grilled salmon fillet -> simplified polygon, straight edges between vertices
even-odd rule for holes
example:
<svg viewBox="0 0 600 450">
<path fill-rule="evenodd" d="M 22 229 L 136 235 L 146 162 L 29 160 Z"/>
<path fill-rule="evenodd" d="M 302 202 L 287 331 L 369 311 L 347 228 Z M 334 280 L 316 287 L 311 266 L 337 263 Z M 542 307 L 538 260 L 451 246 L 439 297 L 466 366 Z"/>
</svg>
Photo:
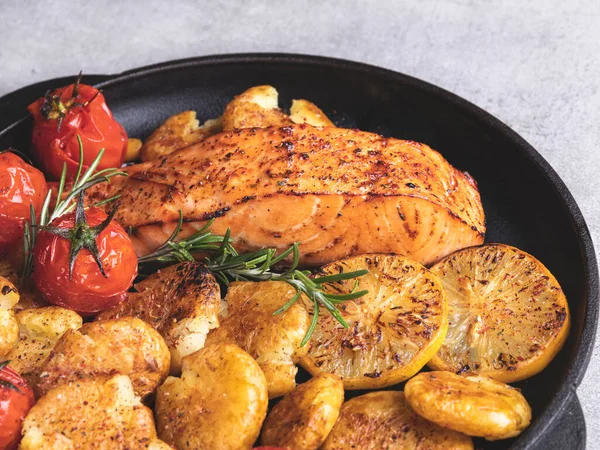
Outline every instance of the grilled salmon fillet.
<svg viewBox="0 0 600 450">
<path fill-rule="evenodd" d="M 302 124 L 279 128 L 247 129 L 221 133 L 159 159 L 128 167 L 129 177 L 113 178 L 110 183 L 97 184 L 88 191 L 89 200 L 95 202 L 121 193 L 120 207 L 115 218 L 125 227 L 133 227 L 135 244 L 139 255 L 147 254 L 163 243 L 174 229 L 181 209 L 186 222 L 181 236 L 189 235 L 201 227 L 210 219 L 215 219 L 211 227 L 212 232 L 224 234 L 229 227 L 235 244 L 243 252 L 269 246 L 283 250 L 295 242 L 300 242 L 301 262 L 306 266 L 320 265 L 349 255 L 379 252 L 407 255 L 424 264 L 429 264 L 456 250 L 483 243 L 485 228 L 484 215 L 476 183 L 469 175 L 454 168 L 437 152 L 424 144 L 390 138 L 367 132 L 329 127 L 320 128 Z"/>
</svg>

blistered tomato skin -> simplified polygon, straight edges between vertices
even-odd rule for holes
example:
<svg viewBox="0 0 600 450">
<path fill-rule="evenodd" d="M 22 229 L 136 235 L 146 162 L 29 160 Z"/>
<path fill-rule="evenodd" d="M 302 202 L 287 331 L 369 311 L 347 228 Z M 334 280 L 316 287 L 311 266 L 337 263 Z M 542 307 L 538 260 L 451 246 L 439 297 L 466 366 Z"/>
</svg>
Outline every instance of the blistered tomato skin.
<svg viewBox="0 0 600 450">
<path fill-rule="evenodd" d="M 23 420 L 35 402 L 33 392 L 26 382 L 11 368 L 3 364 L 0 370 L 0 406 L 0 450 L 16 450 L 21 437 L 21 430 Z"/>
<path fill-rule="evenodd" d="M 47 185 L 43 174 L 39 170 L 28 164 L 16 154 L 9 152 L 1 152 L 0 157 L 0 254 L 6 251 L 10 245 L 19 241 L 23 235 L 24 222 L 30 218 L 30 207 L 33 206 L 38 215 L 47 192 Z"/>
<path fill-rule="evenodd" d="M 113 306 L 123 300 L 137 275 L 137 257 L 130 239 L 124 229 L 116 221 L 112 221 L 96 238 L 96 242 L 106 278 L 101 272 L 92 254 L 87 249 L 82 249 L 75 260 L 71 278 L 69 276 L 69 259 L 70 241 L 44 230 L 39 231 L 34 251 L 34 268 L 33 279 L 38 289 L 49 303 L 71 309 L 83 315 L 92 315 Z M 97 226 L 107 217 L 104 212 L 96 208 L 90 208 L 85 214 L 89 227 Z M 72 229 L 74 225 L 74 213 L 70 213 L 52 222 L 52 227 Z"/>
<path fill-rule="evenodd" d="M 44 111 L 46 98 L 42 97 L 31 104 L 28 108 L 34 119 L 32 142 L 36 158 L 49 179 L 56 180 L 60 178 L 64 164 L 67 163 L 67 179 L 73 179 L 76 175 L 80 157 L 79 145 L 77 136 L 81 137 L 83 152 L 83 171 L 93 162 L 101 149 L 106 150 L 97 169 L 119 167 L 124 163 L 127 147 L 127 135 L 123 127 L 116 121 L 101 92 L 91 86 L 80 84 L 75 98 L 73 98 L 74 84 L 55 90 L 49 96 L 60 96 L 60 102 L 64 105 L 69 105 L 60 124 L 58 118 L 48 118 Z"/>
</svg>

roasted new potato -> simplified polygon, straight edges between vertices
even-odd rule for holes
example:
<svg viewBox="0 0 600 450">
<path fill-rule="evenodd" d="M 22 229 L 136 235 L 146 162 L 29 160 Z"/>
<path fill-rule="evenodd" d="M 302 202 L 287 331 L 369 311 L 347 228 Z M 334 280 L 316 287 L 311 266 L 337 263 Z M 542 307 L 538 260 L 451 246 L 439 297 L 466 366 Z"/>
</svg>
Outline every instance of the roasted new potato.
<svg viewBox="0 0 600 450">
<path fill-rule="evenodd" d="M 163 157 L 179 149 L 200 141 L 222 131 L 229 131 L 246 128 L 261 128 L 273 126 L 280 127 L 291 125 L 295 123 L 304 123 L 315 126 L 334 126 L 322 110 L 312 103 L 306 100 L 293 100 L 290 116 L 278 107 L 278 92 L 273 86 L 264 85 L 252 87 L 234 98 L 227 104 L 222 117 L 206 121 L 201 127 L 194 111 L 185 111 L 170 117 L 159 127 L 152 134 L 139 148 L 137 140 L 130 139 L 127 154 L 127 161 L 132 161 L 138 158 L 145 162 Z"/>
<path fill-rule="evenodd" d="M 295 288 L 282 281 L 268 282 L 235 282 L 230 285 L 225 300 L 228 310 L 228 316 L 222 319 L 220 327 L 210 332 L 206 341 L 206 345 L 228 342 L 234 343 L 249 353 L 258 363 L 266 377 L 270 399 L 286 394 L 294 389 L 297 370 L 295 363 L 305 352 L 307 347 L 299 347 L 310 325 L 310 317 L 300 300 L 283 313 L 277 315 L 273 314 L 296 294 Z"/>
<path fill-rule="evenodd" d="M 169 377 L 157 391 L 155 411 L 158 433 L 161 439 L 181 450 L 249 450 L 257 438 L 269 405 L 265 376 L 254 359 L 240 348 L 232 344 L 210 345 L 184 358 L 181 378 Z"/>
<path fill-rule="evenodd" d="M 19 338 L 16 344 L 4 358 L 11 361 L 10 366 L 22 376 L 32 386 L 35 382 L 39 369 L 50 353 L 61 336 L 68 330 L 76 330 L 82 326 L 82 318 L 75 311 L 55 306 L 50 306 L 39 308 L 22 310 L 16 314 L 19 330 Z"/>
<path fill-rule="evenodd" d="M 149 161 L 163 157 L 177 150 L 202 140 L 221 131 L 221 118 L 206 121 L 201 127 L 196 117 L 196 112 L 188 110 L 172 116 L 168 119 L 158 128 L 154 131 L 141 147 L 139 155 L 142 161 Z"/>
<path fill-rule="evenodd" d="M 278 107 L 278 91 L 272 86 L 265 85 L 263 86 L 255 86 L 247 90 L 230 101 L 226 107 L 222 117 L 223 125 L 223 131 L 229 131 L 237 129 L 250 128 L 256 127 L 261 128 L 272 126 L 282 127 L 293 124 L 289 116 Z"/>
<path fill-rule="evenodd" d="M 437 371 L 420 373 L 405 384 L 405 393 L 407 401 L 414 411 L 429 420 L 447 428 L 473 436 L 483 437 L 489 440 L 503 439 L 518 436 L 531 422 L 531 408 L 519 390 L 487 377 L 477 376 L 462 377 L 451 372 Z"/>
<path fill-rule="evenodd" d="M 148 450 L 173 450 L 173 447 L 172 447 L 163 441 L 159 440 L 160 439 L 156 439 L 151 441 L 148 447 Z"/>
<path fill-rule="evenodd" d="M 472 440 L 469 436 L 441 427 L 422 418 L 413 411 L 408 404 L 403 393 L 395 391 L 380 391 L 366 394 L 347 401 L 342 405 L 339 418 L 321 449 L 326 450 L 345 450 L 349 449 L 376 450 L 384 449 L 389 450 L 425 449 L 432 450 L 470 450 L 474 449 Z"/>
<path fill-rule="evenodd" d="M 252 87 L 236 97 L 226 106 L 223 116 L 223 131 L 247 128 L 261 128 L 273 126 L 278 127 L 288 126 L 294 123 L 299 124 L 305 123 L 314 126 L 334 126 L 327 116 L 314 104 L 306 100 L 293 100 L 289 116 L 278 107 L 278 92 L 274 87 L 267 85 Z"/>
<path fill-rule="evenodd" d="M 117 374 L 128 375 L 132 382 L 136 395 L 142 397 L 154 391 L 168 375 L 170 363 L 170 353 L 164 340 L 156 330 L 139 318 L 125 317 L 118 319 L 87 323 L 77 330 L 68 330 L 58 341 L 49 356 L 40 368 L 34 389 L 38 395 L 43 395 L 57 386 L 87 378 L 107 378 Z"/>
<path fill-rule="evenodd" d="M 127 376 L 118 375 L 108 379 L 97 379 L 80 380 L 52 389 L 35 404 L 24 420 L 20 450 L 121 450 L 136 450 L 147 449 L 162 450 L 170 448 L 157 439 L 151 410 L 144 406 L 134 394 L 132 383 Z"/>
<path fill-rule="evenodd" d="M 201 263 L 183 262 L 160 270 L 135 286 L 138 292 L 129 294 L 126 300 L 99 315 L 96 320 L 104 320 L 130 316 L 138 317 L 153 326 L 164 338 L 171 353 L 171 374 L 179 374 L 181 370 L 181 359 L 203 347 L 209 331 L 219 325 L 218 315 L 221 303 L 220 288 L 213 274 Z"/>
<path fill-rule="evenodd" d="M 331 374 L 321 374 L 298 386 L 291 392 L 285 395 L 281 401 L 275 405 L 268 415 L 263 426 L 261 441 L 263 445 L 289 448 L 293 450 L 316 450 L 322 445 L 337 420 L 344 398 L 343 383 L 338 376 Z"/>
<path fill-rule="evenodd" d="M 143 144 L 141 140 L 136 138 L 129 138 L 128 140 L 126 153 L 125 160 L 127 162 L 133 162 L 139 159 L 141 148 Z"/>
<path fill-rule="evenodd" d="M 19 293 L 13 284 L 6 278 L 0 276 L 0 358 L 8 353 L 18 340 L 19 334 L 19 329 L 13 308 L 19 302 Z"/>
<path fill-rule="evenodd" d="M 295 123 L 300 124 L 305 123 L 314 126 L 329 126 L 331 127 L 335 126 L 333 123 L 325 114 L 321 109 L 311 102 L 306 100 L 301 99 L 299 100 L 293 100 L 290 110 L 290 119 Z"/>
<path fill-rule="evenodd" d="M 20 261 L 15 261 L 8 257 L 5 259 L 0 259 L 0 279 L 4 278 L 14 285 L 19 284 L 18 294 L 19 298 L 18 303 L 13 308 L 15 313 L 24 309 L 37 308 L 48 305 L 47 303 L 36 290 L 31 279 L 25 280 L 25 283 L 19 283 L 19 273 L 17 269 L 18 265 L 23 263 Z M 15 256 L 16 260 L 20 260 L 20 256 Z"/>
</svg>

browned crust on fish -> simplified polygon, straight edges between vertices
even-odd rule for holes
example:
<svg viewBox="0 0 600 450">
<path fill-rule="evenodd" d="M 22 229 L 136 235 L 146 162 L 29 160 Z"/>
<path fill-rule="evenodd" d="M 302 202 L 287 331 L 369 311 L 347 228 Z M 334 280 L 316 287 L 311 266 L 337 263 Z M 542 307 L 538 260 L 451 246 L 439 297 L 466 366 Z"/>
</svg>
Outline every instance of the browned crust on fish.
<svg viewBox="0 0 600 450">
<path fill-rule="evenodd" d="M 362 131 L 334 128 L 316 128 L 305 124 L 280 128 L 246 129 L 219 134 L 160 159 L 127 168 L 128 178 L 116 178 L 109 184 L 101 184 L 89 189 L 89 199 L 96 201 L 121 193 L 121 206 L 115 218 L 124 226 L 136 227 L 177 221 L 180 208 L 187 221 L 200 221 L 225 215 L 234 206 L 275 196 L 338 195 L 349 198 L 360 197 L 371 200 L 378 197 L 404 196 L 420 198 L 438 206 L 482 236 L 485 232 L 484 214 L 476 184 L 471 176 L 452 167 L 440 154 L 424 144 L 390 138 Z"/>
</svg>

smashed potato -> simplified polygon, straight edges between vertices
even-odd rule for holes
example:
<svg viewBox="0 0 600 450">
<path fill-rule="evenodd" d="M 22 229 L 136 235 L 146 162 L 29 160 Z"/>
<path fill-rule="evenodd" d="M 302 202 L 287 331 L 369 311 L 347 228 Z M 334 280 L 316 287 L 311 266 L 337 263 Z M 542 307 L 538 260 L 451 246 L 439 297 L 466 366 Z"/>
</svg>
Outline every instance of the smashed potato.
<svg viewBox="0 0 600 450">
<path fill-rule="evenodd" d="M 15 313 L 24 309 L 37 308 L 48 305 L 47 303 L 36 290 L 32 279 L 30 278 L 24 281 L 24 283 L 19 283 L 19 272 L 17 269 L 22 262 L 14 261 L 7 255 L 6 259 L 0 258 L 0 280 L 4 278 L 14 285 L 19 284 L 18 294 L 19 298 L 18 303 L 13 308 Z M 15 256 L 15 259 L 20 259 L 20 256 Z"/>
<path fill-rule="evenodd" d="M 250 128 L 256 127 L 261 128 L 272 126 L 282 127 L 293 124 L 289 117 L 278 107 L 278 92 L 274 87 L 266 85 L 252 87 L 236 97 L 228 103 L 223 114 L 223 131 L 229 131 L 237 129 Z"/>
<path fill-rule="evenodd" d="M 335 126 L 333 123 L 325 114 L 321 109 L 311 102 L 306 100 L 301 99 L 299 100 L 293 100 L 290 110 L 290 118 L 294 123 L 299 124 L 305 123 L 314 126 L 329 126 L 331 127 Z"/>
<path fill-rule="evenodd" d="M 142 145 L 142 140 L 135 138 L 129 138 L 128 140 L 126 153 L 125 160 L 127 162 L 131 162 L 135 161 L 139 159 L 140 152 Z"/>
<path fill-rule="evenodd" d="M 265 85 L 252 87 L 235 97 L 227 104 L 222 117 L 206 121 L 201 127 L 196 117 L 196 112 L 187 110 L 172 116 L 156 129 L 139 149 L 137 139 L 130 139 L 126 161 L 132 161 L 138 158 L 145 162 L 163 157 L 179 149 L 203 140 L 222 131 L 229 131 L 246 128 L 263 128 L 273 126 L 280 127 L 304 123 L 314 126 L 334 126 L 327 116 L 314 104 L 306 100 L 294 100 L 291 109 L 289 116 L 278 107 L 278 92 L 274 87 Z"/>
<path fill-rule="evenodd" d="M 447 428 L 473 436 L 483 437 L 489 440 L 503 439 L 518 436 L 531 422 L 531 408 L 519 390 L 487 377 L 475 376 L 463 377 L 450 372 L 438 371 L 418 374 L 406 383 L 404 392 L 408 403 L 418 414 L 429 420 Z"/>
<path fill-rule="evenodd" d="M 13 284 L 6 278 L 0 276 L 0 358 L 8 353 L 18 340 L 19 336 L 19 329 L 13 308 L 19 302 L 19 293 Z"/>
<path fill-rule="evenodd" d="M 75 311 L 55 306 L 50 306 L 39 308 L 22 310 L 15 315 L 19 328 L 19 340 L 7 355 L 6 359 L 11 361 L 10 366 L 22 376 L 31 386 L 35 382 L 39 369 L 50 353 L 61 336 L 68 330 L 76 330 L 82 326 L 82 318 Z"/>
<path fill-rule="evenodd" d="M 419 450 L 423 449 L 434 450 L 470 450 L 474 449 L 472 440 L 469 436 L 441 427 L 424 419 L 415 413 L 409 406 L 402 392 L 392 391 L 382 391 L 365 394 L 347 401 L 342 406 L 339 418 L 321 449 L 326 450 L 345 450 L 350 449 L 373 450 Z"/>
<path fill-rule="evenodd" d="M 139 155 L 141 160 L 145 162 L 163 157 L 179 149 L 200 141 L 208 137 L 221 131 L 221 122 L 220 118 L 206 121 L 202 126 L 199 126 L 199 122 L 196 117 L 196 112 L 187 110 L 172 116 L 154 131 L 141 147 Z"/>
<path fill-rule="evenodd" d="M 181 370 L 181 361 L 183 357 L 196 351 L 203 347 L 209 331 L 219 325 L 218 315 L 221 303 L 220 288 L 213 274 L 202 263 L 184 262 L 160 270 L 135 286 L 138 292 L 129 294 L 126 300 L 97 316 L 96 320 L 104 320 L 130 316 L 138 317 L 153 326 L 164 338 L 171 353 L 171 374 L 179 374 Z"/>
<path fill-rule="evenodd" d="M 134 394 L 132 383 L 127 376 L 120 375 L 107 379 L 95 379 L 79 381 L 52 389 L 35 404 L 24 420 L 20 450 L 121 450 L 149 449 L 160 450 L 170 448 L 157 439 L 151 410 L 144 406 Z"/>
<path fill-rule="evenodd" d="M 136 394 L 142 397 L 154 391 L 168 374 L 170 362 L 170 353 L 164 340 L 156 330 L 138 318 L 126 317 L 118 319 L 87 323 L 77 330 L 68 330 L 58 341 L 46 361 L 41 365 L 35 391 L 40 396 L 57 386 L 87 378 L 111 377 L 116 374 L 129 375 Z"/>
<path fill-rule="evenodd" d="M 315 450 L 322 445 L 337 420 L 344 398 L 343 384 L 340 378 L 331 374 L 322 374 L 298 386 L 278 403 L 273 408 L 269 413 L 264 423 L 261 440 L 263 445 L 289 448 L 295 450 Z"/>
<path fill-rule="evenodd" d="M 152 441 L 151 442 L 148 447 L 148 450 L 173 450 L 173 447 L 172 447 L 163 441 L 156 439 Z"/>
<path fill-rule="evenodd" d="M 269 398 L 273 398 L 286 394 L 294 389 L 297 370 L 295 363 L 306 352 L 306 347 L 299 347 L 310 325 L 310 317 L 301 302 L 297 302 L 285 312 L 277 315 L 272 315 L 296 294 L 295 288 L 285 282 L 279 281 L 267 282 L 235 282 L 230 284 L 225 300 L 228 310 L 228 316 L 222 319 L 220 327 L 209 333 L 206 345 L 227 342 L 235 343 L 254 357 L 265 374 L 269 392 Z"/>
<path fill-rule="evenodd" d="M 257 438 L 268 408 L 268 397 L 265 376 L 254 359 L 240 348 L 232 344 L 210 345 L 184 358 L 181 378 L 169 377 L 158 390 L 155 409 L 158 433 L 161 439 L 181 450 L 219 449 L 224 450 L 249 450 Z"/>
</svg>

